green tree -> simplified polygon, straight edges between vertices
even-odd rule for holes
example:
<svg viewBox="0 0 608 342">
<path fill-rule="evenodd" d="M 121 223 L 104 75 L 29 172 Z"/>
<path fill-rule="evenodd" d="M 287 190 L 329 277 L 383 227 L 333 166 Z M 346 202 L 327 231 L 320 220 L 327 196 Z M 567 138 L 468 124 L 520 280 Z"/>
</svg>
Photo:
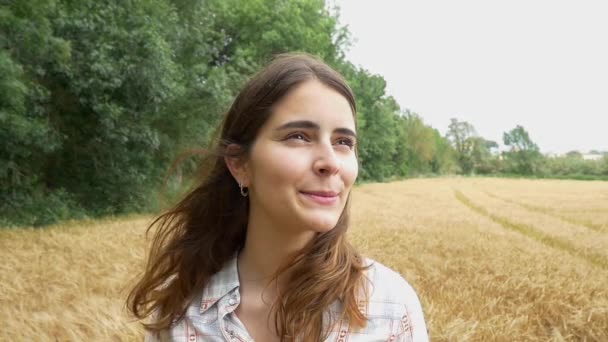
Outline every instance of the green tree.
<svg viewBox="0 0 608 342">
<path fill-rule="evenodd" d="M 605 153 L 603 158 L 601 159 L 600 164 L 600 175 L 607 177 L 608 177 L 608 154 Z"/>
<path fill-rule="evenodd" d="M 538 146 L 532 141 L 527 131 L 522 126 L 518 125 L 515 128 L 503 134 L 503 141 L 505 145 L 510 147 L 510 151 L 503 153 L 508 164 L 507 169 L 512 172 L 529 175 L 536 173 L 539 169 L 542 159 Z"/>
<path fill-rule="evenodd" d="M 67 195 L 62 189 L 49 190 L 45 185 L 44 173 L 52 155 L 62 148 L 63 136 L 55 124 L 54 117 L 55 112 L 50 104 L 55 99 L 46 85 L 49 78 L 48 74 L 55 70 L 62 70 L 70 55 L 69 43 L 55 35 L 51 19 L 60 14 L 55 1 L 14 1 L 0 8 L 0 142 L 0 224 L 4 224 L 8 215 L 19 222 L 38 223 L 46 223 L 49 217 L 62 218 L 66 217 L 66 209 L 64 202 L 70 201 Z"/>
<path fill-rule="evenodd" d="M 583 157 L 581 152 L 573 150 L 575 151 L 570 151 L 566 153 L 566 156 L 570 158 L 582 159 Z"/>
<path fill-rule="evenodd" d="M 399 111 L 399 107 L 393 97 L 385 97 L 385 80 L 378 76 L 373 76 L 364 71 L 359 71 L 358 82 L 355 87 L 360 86 L 367 89 L 359 92 L 357 102 L 359 110 L 359 133 L 361 137 L 359 149 L 359 158 L 362 165 L 361 176 L 363 180 L 384 180 L 396 174 L 397 168 L 393 160 L 397 152 L 397 134 L 396 115 Z"/>
<path fill-rule="evenodd" d="M 498 144 L 494 141 L 485 139 L 481 137 L 471 137 L 472 148 L 471 155 L 475 173 L 486 174 L 497 172 L 499 169 L 499 161 L 496 155 L 492 154 L 492 149 L 498 147 Z"/>
<path fill-rule="evenodd" d="M 439 131 L 433 128 L 434 141 L 435 139 L 436 152 L 431 163 L 431 169 L 433 173 L 439 174 L 452 173 L 456 172 L 458 165 L 457 166 L 456 152 L 450 143 L 448 139 L 441 135 Z"/>
<path fill-rule="evenodd" d="M 435 131 L 430 127 L 424 124 L 423 119 L 417 114 L 406 110 L 402 117 L 402 125 L 405 132 L 405 138 L 403 143 L 407 152 L 407 157 L 406 164 L 408 165 L 409 173 L 427 173 L 432 171 L 432 163 L 435 158 L 437 150 L 435 135 Z"/>
<path fill-rule="evenodd" d="M 426 167 L 433 144 L 416 146 L 417 127 L 413 120 L 409 139 L 404 126 L 398 124 L 400 109 L 395 99 L 386 95 L 386 83 L 382 77 L 356 67 L 344 59 L 344 49 L 349 43 L 349 33 L 328 10 L 323 0 L 284 1 L 280 0 L 165 0 L 103 1 L 33 0 L 11 2 L 0 8 L 0 138 L 4 143 L 0 149 L 0 224 L 42 224 L 73 215 L 75 210 L 89 215 L 120 213 L 148 208 L 169 164 L 179 152 L 187 147 L 205 146 L 213 135 L 213 129 L 241 85 L 274 54 L 292 51 L 304 51 L 321 57 L 344 74 L 357 96 L 362 179 L 379 180 L 405 174 L 413 159 L 420 158 L 420 168 Z M 420 136 L 428 138 L 427 129 L 420 125 Z"/>
<path fill-rule="evenodd" d="M 473 154 L 475 141 L 474 138 L 477 134 L 473 126 L 469 123 L 465 121 L 459 121 L 453 117 L 450 122 L 446 136 L 452 144 L 456 153 L 456 159 L 462 173 L 468 174 L 472 172 L 474 168 Z"/>
</svg>

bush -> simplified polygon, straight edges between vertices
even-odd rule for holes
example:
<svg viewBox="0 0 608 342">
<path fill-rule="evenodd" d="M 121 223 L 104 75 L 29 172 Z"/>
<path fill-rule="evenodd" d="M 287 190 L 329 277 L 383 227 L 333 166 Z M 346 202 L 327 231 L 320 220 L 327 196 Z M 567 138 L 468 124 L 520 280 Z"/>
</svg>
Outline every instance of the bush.
<svg viewBox="0 0 608 342">
<path fill-rule="evenodd" d="M 0 206 L 0 227 L 23 226 L 31 226 L 38 227 L 55 223 L 59 221 L 74 218 L 86 218 L 84 210 L 77 203 L 69 193 L 62 189 L 57 190 L 49 193 L 37 192 L 38 193 L 16 192 L 2 198 Z"/>
</svg>

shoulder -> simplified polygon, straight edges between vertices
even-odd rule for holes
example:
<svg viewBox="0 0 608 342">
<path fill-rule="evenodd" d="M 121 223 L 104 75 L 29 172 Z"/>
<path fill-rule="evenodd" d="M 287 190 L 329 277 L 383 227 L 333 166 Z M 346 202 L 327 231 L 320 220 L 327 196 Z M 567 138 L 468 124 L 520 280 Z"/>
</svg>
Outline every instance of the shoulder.
<svg viewBox="0 0 608 342">
<path fill-rule="evenodd" d="M 366 275 L 369 281 L 369 293 L 370 300 L 391 302 L 394 303 L 407 304 L 413 301 L 418 302 L 418 297 L 412 286 L 397 272 L 381 263 L 369 258 L 365 258 L 365 265 L 369 267 L 366 273 Z"/>
<path fill-rule="evenodd" d="M 366 314 L 369 319 L 380 318 L 390 318 L 397 322 L 399 341 L 403 340 L 420 341 L 428 341 L 428 333 L 421 304 L 419 298 L 414 289 L 400 274 L 386 266 L 372 259 L 366 258 L 365 265 L 370 267 L 366 270 L 366 276 L 368 280 L 368 303 L 366 309 Z"/>
</svg>

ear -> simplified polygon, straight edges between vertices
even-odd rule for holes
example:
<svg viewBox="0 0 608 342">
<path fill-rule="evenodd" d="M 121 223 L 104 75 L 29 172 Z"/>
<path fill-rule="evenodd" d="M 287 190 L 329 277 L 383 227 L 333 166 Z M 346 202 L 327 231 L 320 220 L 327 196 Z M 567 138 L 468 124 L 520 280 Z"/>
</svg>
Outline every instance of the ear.
<svg viewBox="0 0 608 342">
<path fill-rule="evenodd" d="M 233 177 L 238 184 L 242 184 L 244 188 L 245 187 L 249 186 L 249 177 L 246 159 L 244 155 L 240 153 L 239 154 L 241 147 L 235 144 L 230 144 L 227 148 L 227 154 L 224 158 L 226 165 Z"/>
</svg>

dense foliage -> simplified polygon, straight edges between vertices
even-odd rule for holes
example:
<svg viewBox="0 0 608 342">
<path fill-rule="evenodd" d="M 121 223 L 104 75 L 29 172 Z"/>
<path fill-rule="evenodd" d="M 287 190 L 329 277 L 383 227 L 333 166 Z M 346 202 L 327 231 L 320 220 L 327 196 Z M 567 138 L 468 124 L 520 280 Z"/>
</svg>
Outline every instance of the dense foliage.
<svg viewBox="0 0 608 342">
<path fill-rule="evenodd" d="M 344 74 L 357 96 L 359 135 L 360 179 L 377 181 L 418 174 L 456 172 L 529 172 L 527 157 L 514 153 L 508 156 L 508 167 L 498 170 L 485 164 L 492 159 L 485 141 L 466 132 L 460 146 L 456 136 L 445 137 L 424 123 L 419 115 L 401 109 L 393 97 L 387 95 L 385 79 L 349 63 L 344 56 L 350 38 L 347 30 L 339 25 L 335 13 L 323 0 L 134 0 L 130 1 L 15 0 L 4 3 L 0 9 L 0 177 L 0 225 L 41 225 L 72 217 L 102 215 L 147 210 L 155 206 L 158 191 L 169 166 L 179 153 L 190 147 L 205 147 L 220 117 L 243 82 L 275 54 L 290 51 L 302 51 L 317 55 Z M 605 165 L 592 171 L 604 175 Z"/>
<path fill-rule="evenodd" d="M 349 43 L 348 32 L 339 25 L 322 0 L 285 1 L 279 0 L 163 0 L 105 1 L 34 0 L 30 1 L 10 1 L 0 9 L 0 141 L 0 224 L 26 224 L 39 225 L 74 216 L 122 213 L 150 209 L 170 162 L 185 148 L 206 146 L 219 119 L 242 83 L 274 54 L 291 51 L 304 51 L 319 56 L 346 75 L 358 97 L 361 142 L 359 151 L 362 163 L 361 179 L 380 180 L 421 170 L 431 170 L 428 162 L 442 163 L 426 151 L 423 159 L 410 163 L 412 157 L 419 158 L 416 151 L 402 144 L 413 130 L 430 129 L 418 119 L 418 128 L 409 128 L 410 118 L 402 116 L 395 100 L 386 94 L 384 79 L 352 65 L 344 59 L 344 49 Z"/>
</svg>

